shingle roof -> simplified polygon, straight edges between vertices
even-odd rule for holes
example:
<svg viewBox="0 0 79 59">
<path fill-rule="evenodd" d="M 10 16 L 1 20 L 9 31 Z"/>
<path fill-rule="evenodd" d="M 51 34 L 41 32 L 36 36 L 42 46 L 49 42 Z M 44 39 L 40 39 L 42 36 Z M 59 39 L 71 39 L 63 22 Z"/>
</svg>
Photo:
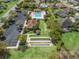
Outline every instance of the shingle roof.
<svg viewBox="0 0 79 59">
<path fill-rule="evenodd" d="M 63 18 L 67 16 L 67 15 L 68 14 L 63 11 L 59 10 L 57 11 L 53 14 L 59 15 L 57 16 L 63 17 Z"/>
<path fill-rule="evenodd" d="M 72 21 L 68 18 L 67 17 L 63 23 L 62 22 L 62 27 L 65 28 L 67 28 L 71 26 L 72 25 Z"/>
</svg>

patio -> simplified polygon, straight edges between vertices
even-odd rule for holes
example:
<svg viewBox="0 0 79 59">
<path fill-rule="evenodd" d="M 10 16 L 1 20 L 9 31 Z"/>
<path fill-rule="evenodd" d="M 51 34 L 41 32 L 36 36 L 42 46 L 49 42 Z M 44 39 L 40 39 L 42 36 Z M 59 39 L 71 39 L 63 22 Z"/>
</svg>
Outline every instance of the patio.
<svg viewBox="0 0 79 59">
<path fill-rule="evenodd" d="M 29 28 L 33 28 L 33 26 L 35 26 L 37 22 L 36 20 L 32 19 L 30 21 L 29 19 L 26 23 L 26 27 Z"/>
</svg>

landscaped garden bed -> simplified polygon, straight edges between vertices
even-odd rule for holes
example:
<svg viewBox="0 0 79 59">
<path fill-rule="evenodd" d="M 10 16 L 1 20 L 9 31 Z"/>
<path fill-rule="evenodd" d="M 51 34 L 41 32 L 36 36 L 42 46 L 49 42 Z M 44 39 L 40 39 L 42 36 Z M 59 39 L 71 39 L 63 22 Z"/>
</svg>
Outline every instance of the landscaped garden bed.
<svg viewBox="0 0 79 59">
<path fill-rule="evenodd" d="M 30 37 L 49 37 L 49 30 L 47 29 L 47 25 L 44 20 L 40 19 L 42 20 L 39 20 L 40 24 L 39 22 L 40 35 L 38 35 L 32 31 L 28 30 L 27 34 L 30 34 Z M 26 28 L 25 30 L 27 30 Z M 34 35 L 31 35 L 32 34 Z"/>
</svg>

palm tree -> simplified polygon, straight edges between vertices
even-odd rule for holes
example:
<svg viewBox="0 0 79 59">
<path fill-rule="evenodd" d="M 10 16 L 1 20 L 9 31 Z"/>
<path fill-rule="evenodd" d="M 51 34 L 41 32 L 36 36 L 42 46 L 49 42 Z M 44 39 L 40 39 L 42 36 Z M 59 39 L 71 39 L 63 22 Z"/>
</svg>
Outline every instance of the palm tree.
<svg viewBox="0 0 79 59">
<path fill-rule="evenodd" d="M 27 37 L 28 36 L 24 34 L 20 34 L 17 36 L 17 40 L 20 40 L 20 43 L 24 45 L 26 41 Z"/>
<path fill-rule="evenodd" d="M 20 40 L 20 45 L 18 49 L 24 52 L 28 46 L 27 45 L 26 41 L 27 37 L 28 36 L 24 34 L 20 34 L 17 36 L 17 40 Z"/>
<path fill-rule="evenodd" d="M 4 24 L 1 26 L 5 29 L 9 27 L 9 21 L 8 23 L 9 20 L 5 18 L 4 22 L 3 20 Z"/>
<path fill-rule="evenodd" d="M 4 48 L 5 50 L 7 46 L 5 42 L 4 41 L 0 41 L 0 53 Z"/>
</svg>

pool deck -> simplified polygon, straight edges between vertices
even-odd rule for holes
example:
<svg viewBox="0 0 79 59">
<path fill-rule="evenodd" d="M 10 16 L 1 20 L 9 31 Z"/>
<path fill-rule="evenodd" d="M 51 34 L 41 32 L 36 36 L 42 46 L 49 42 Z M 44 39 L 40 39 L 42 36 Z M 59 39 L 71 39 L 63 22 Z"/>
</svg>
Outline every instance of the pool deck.
<svg viewBox="0 0 79 59">
<path fill-rule="evenodd" d="M 44 19 L 44 15 L 46 15 L 45 11 L 41 11 L 40 14 L 41 12 L 41 16 L 37 17 L 35 16 L 35 12 L 33 12 L 29 15 L 33 18 L 31 19 Z"/>
</svg>

